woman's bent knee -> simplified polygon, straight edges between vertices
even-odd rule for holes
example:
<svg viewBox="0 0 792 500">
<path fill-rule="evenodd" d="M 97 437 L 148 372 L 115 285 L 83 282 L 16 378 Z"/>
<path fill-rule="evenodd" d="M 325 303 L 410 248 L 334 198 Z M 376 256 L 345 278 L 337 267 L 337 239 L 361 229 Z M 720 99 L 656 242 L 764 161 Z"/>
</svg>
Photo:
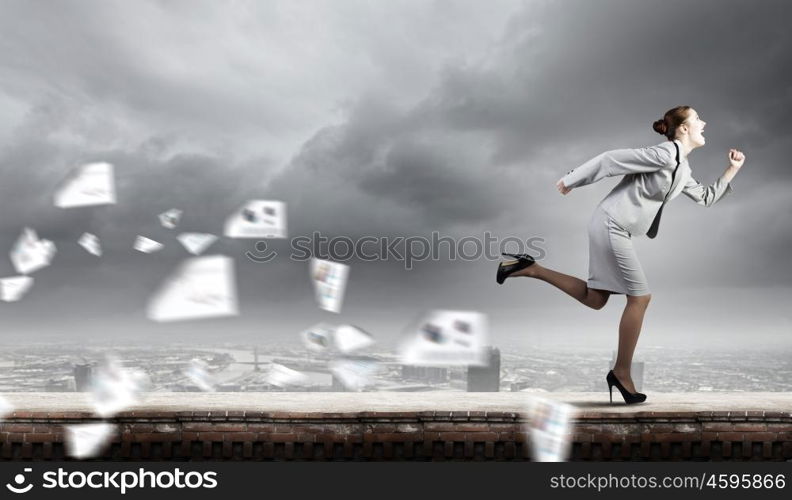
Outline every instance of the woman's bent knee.
<svg viewBox="0 0 792 500">
<path fill-rule="evenodd" d="M 627 300 L 628 302 L 642 305 L 646 307 L 649 303 L 651 299 L 651 294 L 644 294 L 646 295 L 634 296 L 628 295 Z"/>
</svg>

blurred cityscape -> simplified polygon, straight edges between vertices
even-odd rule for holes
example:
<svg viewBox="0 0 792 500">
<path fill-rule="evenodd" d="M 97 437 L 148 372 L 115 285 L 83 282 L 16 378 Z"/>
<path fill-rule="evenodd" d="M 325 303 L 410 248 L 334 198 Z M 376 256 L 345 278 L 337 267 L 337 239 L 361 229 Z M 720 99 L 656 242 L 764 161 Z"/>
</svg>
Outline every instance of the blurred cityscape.
<svg viewBox="0 0 792 500">
<path fill-rule="evenodd" d="M 192 360 L 200 359 L 215 382 L 217 392 L 264 391 L 344 391 L 344 386 L 331 373 L 327 365 L 334 357 L 328 354 L 308 352 L 301 345 L 262 346 L 228 345 L 220 347 L 120 347 L 108 348 L 53 345 L 5 347 L 0 355 L 0 392 L 67 392 L 88 389 L 93 368 L 109 353 L 120 359 L 124 366 L 138 368 L 148 375 L 150 391 L 179 392 L 200 390 L 184 373 Z M 606 390 L 605 376 L 615 354 L 608 350 L 535 350 L 528 353 L 490 348 L 488 367 L 419 367 L 402 365 L 394 354 L 371 352 L 364 359 L 376 361 L 381 369 L 370 379 L 366 391 L 538 391 L 590 392 Z M 726 391 L 792 391 L 792 351 L 700 351 L 654 347 L 644 347 L 634 364 L 634 380 L 638 390 L 665 392 Z M 280 364 L 307 376 L 299 386 L 274 386 L 266 375 L 271 367 Z"/>
</svg>

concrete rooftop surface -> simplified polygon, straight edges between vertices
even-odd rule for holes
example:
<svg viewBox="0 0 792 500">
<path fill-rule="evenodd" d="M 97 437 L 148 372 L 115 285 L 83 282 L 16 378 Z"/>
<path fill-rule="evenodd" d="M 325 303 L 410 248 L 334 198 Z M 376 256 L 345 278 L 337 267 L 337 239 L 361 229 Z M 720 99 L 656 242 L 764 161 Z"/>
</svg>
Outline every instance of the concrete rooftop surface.
<svg viewBox="0 0 792 500">
<path fill-rule="evenodd" d="M 132 410 L 242 410 L 319 413 L 377 411 L 387 412 L 440 411 L 500 411 L 521 412 L 531 397 L 540 397 L 572 404 L 582 411 L 624 413 L 649 412 L 768 411 L 792 413 L 792 392 L 745 393 L 741 392 L 703 393 L 648 393 L 647 402 L 626 406 L 615 389 L 613 405 L 609 404 L 608 393 L 514 392 L 484 393 L 450 392 L 420 392 L 416 393 L 394 392 L 332 393 L 319 392 L 217 393 L 147 393 Z M 93 411 L 87 393 L 3 393 L 4 397 L 19 411 Z"/>
</svg>

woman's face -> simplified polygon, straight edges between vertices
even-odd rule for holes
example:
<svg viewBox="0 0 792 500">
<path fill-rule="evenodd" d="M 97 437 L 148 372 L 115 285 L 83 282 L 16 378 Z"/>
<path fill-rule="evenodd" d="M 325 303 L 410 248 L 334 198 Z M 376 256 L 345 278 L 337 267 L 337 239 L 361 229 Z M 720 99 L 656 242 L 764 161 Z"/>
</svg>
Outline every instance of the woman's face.
<svg viewBox="0 0 792 500">
<path fill-rule="evenodd" d="M 695 109 L 691 108 L 689 111 L 688 118 L 683 124 L 686 128 L 690 140 L 694 146 L 699 147 L 704 145 L 706 141 L 705 137 L 703 135 L 703 130 L 706 124 L 706 122 L 701 119 Z M 685 130 L 683 126 L 683 132 Z"/>
</svg>

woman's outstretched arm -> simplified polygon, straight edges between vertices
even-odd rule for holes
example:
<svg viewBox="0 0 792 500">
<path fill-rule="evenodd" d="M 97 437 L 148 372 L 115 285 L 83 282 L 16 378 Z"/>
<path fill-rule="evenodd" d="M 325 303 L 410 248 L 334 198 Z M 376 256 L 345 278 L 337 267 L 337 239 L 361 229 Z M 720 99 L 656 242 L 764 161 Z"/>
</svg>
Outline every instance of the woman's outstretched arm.
<svg viewBox="0 0 792 500">
<path fill-rule="evenodd" d="M 669 142 L 656 146 L 634 149 L 621 149 L 605 152 L 589 160 L 580 166 L 567 173 L 557 184 L 559 191 L 564 194 L 573 188 L 584 186 L 598 181 L 606 177 L 622 175 L 653 172 L 665 167 L 673 167 L 675 163 L 675 149 L 673 143 Z"/>
</svg>

